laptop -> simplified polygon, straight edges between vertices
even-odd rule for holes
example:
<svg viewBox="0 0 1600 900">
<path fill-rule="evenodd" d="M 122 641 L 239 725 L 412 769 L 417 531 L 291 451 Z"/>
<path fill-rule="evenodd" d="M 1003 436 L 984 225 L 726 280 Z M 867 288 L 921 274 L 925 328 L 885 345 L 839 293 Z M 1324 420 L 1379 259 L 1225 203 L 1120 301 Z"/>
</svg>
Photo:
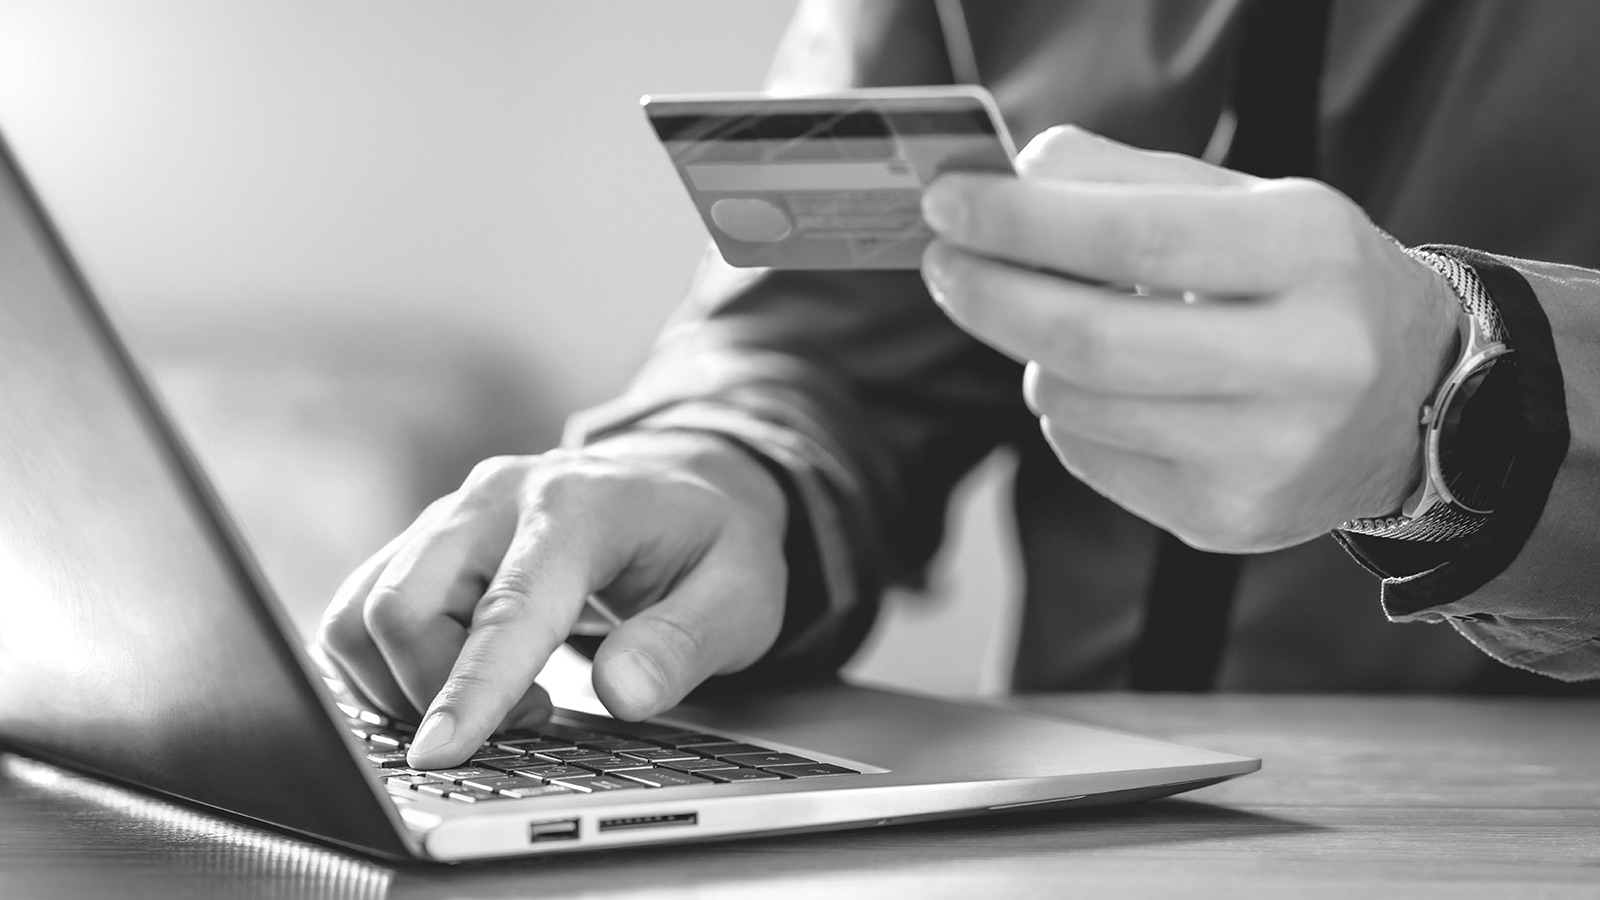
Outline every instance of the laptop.
<svg viewBox="0 0 1600 900">
<path fill-rule="evenodd" d="M 460 768 L 426 773 L 404 766 L 405 727 L 365 709 L 324 677 L 281 610 L 223 506 L 77 269 L 8 148 L 0 138 L 0 739 L 10 750 L 214 812 L 375 856 L 449 862 L 910 822 L 1029 808 L 1105 805 L 1172 795 L 1257 770 L 1259 760 L 1151 740 L 983 705 L 954 703 L 835 684 L 692 698 L 659 720 L 634 724 L 564 709 L 540 729 L 496 736 Z"/>
</svg>

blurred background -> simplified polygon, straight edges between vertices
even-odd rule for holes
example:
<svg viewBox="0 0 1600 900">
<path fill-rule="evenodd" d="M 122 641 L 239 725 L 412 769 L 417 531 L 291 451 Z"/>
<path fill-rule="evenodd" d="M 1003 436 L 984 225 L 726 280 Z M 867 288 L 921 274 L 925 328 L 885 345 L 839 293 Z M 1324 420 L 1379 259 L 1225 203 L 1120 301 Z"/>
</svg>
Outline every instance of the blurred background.
<svg viewBox="0 0 1600 900">
<path fill-rule="evenodd" d="M 404 527 L 429 500 L 454 488 L 478 458 L 553 447 L 566 415 L 618 393 L 679 298 L 707 238 L 636 104 L 641 93 L 755 90 L 794 6 L 792 0 L 616 0 L 585 2 L 367 0 L 218 3 L 201 0 L 0 0 L 0 128 L 243 526 L 281 598 L 307 633 L 342 576 Z M 926 594 L 897 593 L 850 671 L 860 680 L 946 694 L 977 695 L 1005 690 L 1016 618 L 1016 573 L 1002 496 L 1010 464 L 997 457 L 963 488 L 947 546 Z"/>
</svg>

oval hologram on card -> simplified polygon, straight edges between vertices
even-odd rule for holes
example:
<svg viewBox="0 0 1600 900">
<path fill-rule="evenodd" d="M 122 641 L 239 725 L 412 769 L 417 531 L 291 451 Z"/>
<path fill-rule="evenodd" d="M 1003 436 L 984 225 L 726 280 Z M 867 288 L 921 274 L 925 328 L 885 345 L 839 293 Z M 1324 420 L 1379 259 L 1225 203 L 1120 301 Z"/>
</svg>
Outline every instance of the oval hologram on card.
<svg viewBox="0 0 1600 900">
<path fill-rule="evenodd" d="M 773 243 L 783 240 L 792 233 L 792 223 L 786 213 L 778 206 L 768 201 L 756 198 L 722 198 L 713 203 L 710 209 L 710 216 L 714 224 L 727 235 L 737 240 L 754 243 Z"/>
</svg>

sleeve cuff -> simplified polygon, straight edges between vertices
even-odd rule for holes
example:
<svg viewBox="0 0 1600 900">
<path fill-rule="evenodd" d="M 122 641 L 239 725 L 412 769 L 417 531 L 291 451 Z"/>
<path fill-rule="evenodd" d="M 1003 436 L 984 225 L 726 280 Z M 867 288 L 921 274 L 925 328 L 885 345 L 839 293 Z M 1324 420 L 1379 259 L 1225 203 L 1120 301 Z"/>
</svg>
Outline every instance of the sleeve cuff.
<svg viewBox="0 0 1600 900">
<path fill-rule="evenodd" d="M 1481 530 L 1467 538 L 1443 543 L 1391 540 L 1338 531 L 1334 536 L 1360 563 L 1383 579 L 1381 603 L 1392 621 L 1448 621 L 1470 641 L 1504 663 L 1559 678 L 1590 678 L 1600 665 L 1600 642 L 1570 621 L 1537 621 L 1524 618 L 1506 619 L 1470 598 L 1515 562 L 1542 515 L 1570 443 L 1564 381 L 1548 317 L 1527 280 L 1515 268 L 1487 254 L 1459 247 L 1432 245 L 1426 249 L 1458 259 L 1473 269 L 1498 309 L 1518 357 L 1517 382 L 1520 396 L 1518 420 L 1507 425 L 1520 432 L 1498 508 Z"/>
</svg>

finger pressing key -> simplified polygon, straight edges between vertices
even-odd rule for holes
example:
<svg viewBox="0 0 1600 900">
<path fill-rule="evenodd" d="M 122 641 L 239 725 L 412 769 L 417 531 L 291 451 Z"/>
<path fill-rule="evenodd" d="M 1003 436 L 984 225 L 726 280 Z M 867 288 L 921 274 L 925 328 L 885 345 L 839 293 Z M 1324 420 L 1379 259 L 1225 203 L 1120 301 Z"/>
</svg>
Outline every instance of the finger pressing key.
<svg viewBox="0 0 1600 900">
<path fill-rule="evenodd" d="M 443 687 L 435 697 L 412 744 L 409 758 L 414 767 L 431 768 L 460 763 L 492 733 L 525 695 L 552 652 L 564 641 L 597 577 L 588 543 L 569 522 L 561 535 L 554 534 L 548 517 L 521 525 L 495 577 L 474 610 L 466 639 Z"/>
</svg>

